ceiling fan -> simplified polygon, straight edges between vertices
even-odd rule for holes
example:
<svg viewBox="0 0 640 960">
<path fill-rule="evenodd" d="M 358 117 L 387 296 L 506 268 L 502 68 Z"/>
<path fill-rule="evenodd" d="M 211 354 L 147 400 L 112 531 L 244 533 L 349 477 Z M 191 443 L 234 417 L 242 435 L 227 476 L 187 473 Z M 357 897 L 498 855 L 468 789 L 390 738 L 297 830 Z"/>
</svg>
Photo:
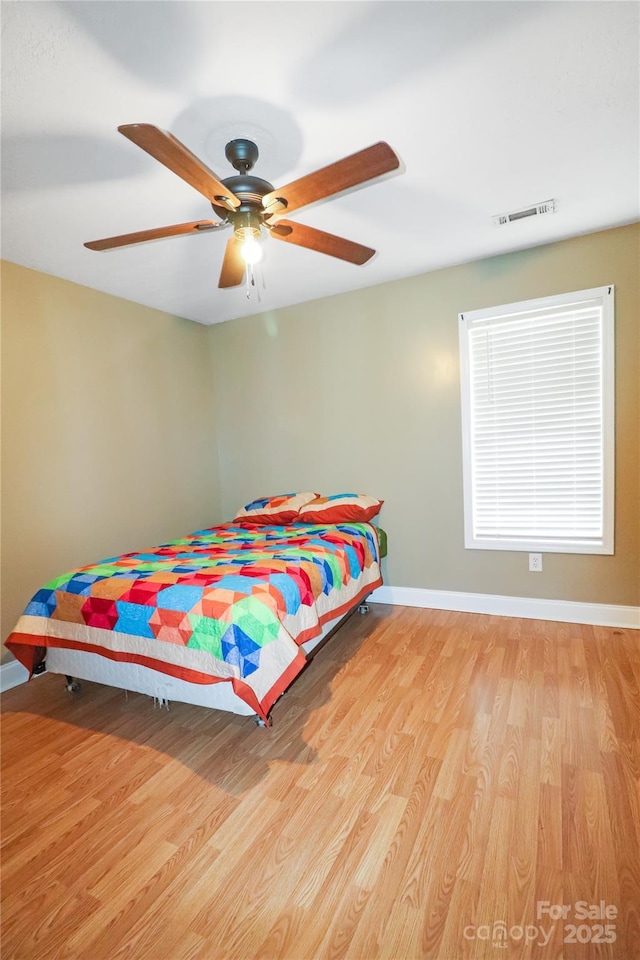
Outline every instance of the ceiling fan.
<svg viewBox="0 0 640 960">
<path fill-rule="evenodd" d="M 249 139 L 235 139 L 226 144 L 225 155 L 238 174 L 221 180 L 172 134 L 149 124 L 129 124 L 118 127 L 119 132 L 191 185 L 209 201 L 218 220 L 203 220 L 162 227 L 88 242 L 83 245 L 91 250 L 104 250 L 161 238 L 208 231 L 231 224 L 234 232 L 227 243 L 218 285 L 223 288 L 241 285 L 246 267 L 260 260 L 263 251 L 257 241 L 264 229 L 274 238 L 299 245 L 356 264 L 364 264 L 374 255 L 375 250 L 335 235 L 289 220 L 279 218 L 285 211 L 290 212 L 378 177 L 399 167 L 399 158 L 387 143 L 379 142 L 277 189 L 272 184 L 249 173 L 258 158 L 258 146 Z"/>
</svg>

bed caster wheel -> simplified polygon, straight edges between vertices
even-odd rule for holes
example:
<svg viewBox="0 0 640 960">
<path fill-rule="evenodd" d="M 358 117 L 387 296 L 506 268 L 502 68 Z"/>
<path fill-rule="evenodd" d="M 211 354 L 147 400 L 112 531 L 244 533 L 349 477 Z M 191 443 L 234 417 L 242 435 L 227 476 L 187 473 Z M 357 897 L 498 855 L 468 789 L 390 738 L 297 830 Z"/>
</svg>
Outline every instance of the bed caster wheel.
<svg viewBox="0 0 640 960">
<path fill-rule="evenodd" d="M 358 607 L 358 612 L 362 615 L 363 615 L 369 612 L 369 608 L 368 604 L 364 603 L 361 603 Z"/>
<path fill-rule="evenodd" d="M 65 689 L 70 693 L 74 693 L 80 691 L 81 685 L 79 681 L 70 676 L 66 676 L 66 684 Z"/>
</svg>

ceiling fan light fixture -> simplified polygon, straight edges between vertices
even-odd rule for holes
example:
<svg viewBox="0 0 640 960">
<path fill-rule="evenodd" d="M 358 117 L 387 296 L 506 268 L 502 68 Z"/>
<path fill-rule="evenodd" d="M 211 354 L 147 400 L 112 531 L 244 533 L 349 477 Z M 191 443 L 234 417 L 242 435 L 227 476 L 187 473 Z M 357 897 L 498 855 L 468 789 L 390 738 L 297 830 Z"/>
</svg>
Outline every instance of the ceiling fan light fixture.
<svg viewBox="0 0 640 960">
<path fill-rule="evenodd" d="M 254 210 L 251 209 L 233 213 L 232 218 L 235 236 L 241 243 L 250 238 L 258 239 L 261 234 L 261 219 L 259 213 Z"/>
<path fill-rule="evenodd" d="M 258 211 L 251 209 L 239 211 L 233 214 L 234 235 L 240 246 L 240 253 L 245 263 L 249 265 L 257 263 L 262 259 L 263 253 L 259 240 L 261 236 L 261 219 Z"/>
<path fill-rule="evenodd" d="M 254 265 L 261 261 L 263 257 L 263 251 L 262 246 L 253 234 L 245 239 L 242 243 L 240 250 L 241 255 L 244 261 L 248 265 Z"/>
</svg>

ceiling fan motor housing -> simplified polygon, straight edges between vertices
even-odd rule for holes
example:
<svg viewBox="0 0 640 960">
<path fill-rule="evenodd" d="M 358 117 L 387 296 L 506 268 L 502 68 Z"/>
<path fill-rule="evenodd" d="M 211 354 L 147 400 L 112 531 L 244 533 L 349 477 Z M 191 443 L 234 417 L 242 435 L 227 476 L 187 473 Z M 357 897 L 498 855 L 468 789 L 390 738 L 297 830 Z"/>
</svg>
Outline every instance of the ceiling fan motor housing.
<svg viewBox="0 0 640 960">
<path fill-rule="evenodd" d="M 236 236 L 241 240 L 251 235 L 258 237 L 260 233 L 260 226 L 264 221 L 264 209 L 262 205 L 262 197 L 274 190 L 273 185 L 267 181 L 249 174 L 259 155 L 258 147 L 252 141 L 245 139 L 237 139 L 229 142 L 225 149 L 226 158 L 240 174 L 227 178 L 221 182 L 236 196 L 241 205 L 232 211 L 212 203 L 212 209 L 221 220 L 227 220 L 233 225 Z"/>
<path fill-rule="evenodd" d="M 216 215 L 222 220 L 227 220 L 233 225 L 235 230 L 248 225 L 248 220 L 252 221 L 252 225 L 256 228 L 254 232 L 259 235 L 259 227 L 263 220 L 265 212 L 262 203 L 262 197 L 274 190 L 273 186 L 269 182 L 250 175 L 241 175 L 228 178 L 221 182 L 240 200 L 240 206 L 231 211 L 212 202 L 212 207 Z"/>
</svg>

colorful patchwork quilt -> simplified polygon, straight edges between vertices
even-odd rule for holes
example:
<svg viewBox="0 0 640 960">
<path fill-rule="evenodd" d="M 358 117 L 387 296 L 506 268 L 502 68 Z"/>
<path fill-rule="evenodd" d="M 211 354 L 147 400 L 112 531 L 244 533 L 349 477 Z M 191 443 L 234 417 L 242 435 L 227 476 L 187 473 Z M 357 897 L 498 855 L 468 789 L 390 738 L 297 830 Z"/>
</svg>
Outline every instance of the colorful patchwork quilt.
<svg viewBox="0 0 640 960">
<path fill-rule="evenodd" d="M 64 647 L 89 651 L 111 659 L 137 663 L 194 683 L 231 682 L 236 693 L 264 719 L 273 703 L 307 662 L 300 645 L 320 634 L 323 624 L 346 612 L 381 583 L 378 542 L 375 529 L 367 523 L 262 526 L 237 521 L 202 530 L 142 553 L 130 553 L 77 569 L 53 579 L 35 594 L 8 640 L 7 647 L 31 671 L 46 658 L 46 647 Z"/>
</svg>

